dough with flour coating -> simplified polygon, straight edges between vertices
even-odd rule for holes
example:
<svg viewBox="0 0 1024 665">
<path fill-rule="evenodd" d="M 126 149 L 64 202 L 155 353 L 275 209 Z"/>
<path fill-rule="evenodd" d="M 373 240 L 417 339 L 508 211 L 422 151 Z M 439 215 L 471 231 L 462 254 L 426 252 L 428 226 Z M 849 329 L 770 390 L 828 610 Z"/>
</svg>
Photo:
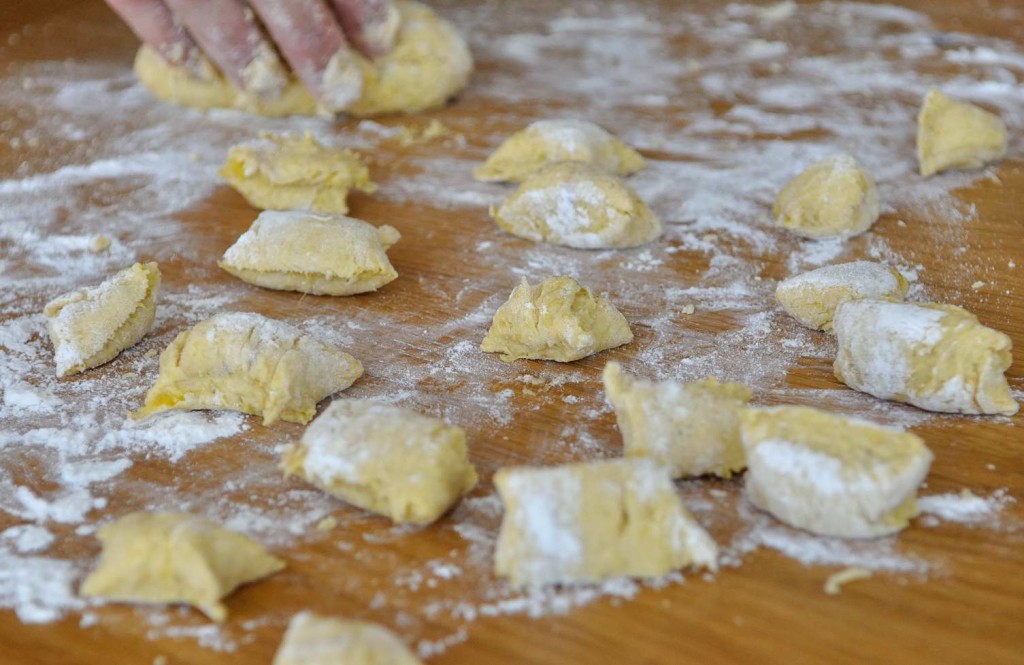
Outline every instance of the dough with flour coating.
<svg viewBox="0 0 1024 665">
<path fill-rule="evenodd" d="M 373 623 L 320 616 L 310 612 L 300 612 L 291 619 L 281 645 L 274 658 L 272 665 L 422 665 L 421 661 L 393 633 Z"/>
<path fill-rule="evenodd" d="M 896 270 L 885 264 L 866 261 L 855 261 L 820 268 L 785 279 L 778 284 L 775 292 L 776 298 L 785 311 L 806 327 L 817 330 L 831 331 L 836 308 L 844 301 L 869 298 L 896 301 L 903 301 L 909 288 L 907 280 Z"/>
<path fill-rule="evenodd" d="M 775 224 L 803 237 L 816 239 L 853 236 L 867 231 L 878 219 L 880 212 L 878 192 L 874 178 L 851 155 L 843 154 L 814 163 L 788 183 L 777 196 L 774 206 Z"/>
<path fill-rule="evenodd" d="M 933 88 L 925 96 L 918 117 L 917 150 L 921 176 L 926 177 L 945 170 L 979 168 L 1004 156 L 1007 149 L 1007 129 L 1005 123 L 996 115 L 973 104 L 956 100 Z"/>
<path fill-rule="evenodd" d="M 416 113 L 441 106 L 466 86 L 473 68 L 472 58 L 465 42 L 451 23 L 439 17 L 425 5 L 407 0 L 396 0 L 401 20 L 393 51 L 372 61 L 355 54 L 363 77 L 363 95 L 344 110 L 357 117 L 391 113 Z M 140 81 L 160 100 L 198 108 L 236 108 L 268 116 L 313 115 L 319 113 L 319 105 L 302 83 L 293 78 L 278 99 L 266 100 L 241 92 L 216 73 L 204 81 L 184 68 L 170 65 L 151 48 L 143 45 L 136 56 L 135 71 Z"/>
</svg>

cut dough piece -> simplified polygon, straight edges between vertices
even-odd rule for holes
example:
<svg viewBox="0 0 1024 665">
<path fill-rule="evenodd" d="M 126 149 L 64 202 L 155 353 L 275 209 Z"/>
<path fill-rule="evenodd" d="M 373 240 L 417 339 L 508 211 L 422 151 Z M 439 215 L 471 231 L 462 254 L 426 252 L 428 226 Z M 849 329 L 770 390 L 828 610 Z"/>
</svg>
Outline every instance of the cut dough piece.
<svg viewBox="0 0 1024 665">
<path fill-rule="evenodd" d="M 775 292 L 776 298 L 785 311 L 806 327 L 817 330 L 831 331 L 836 308 L 841 303 L 849 300 L 870 299 L 882 299 L 894 301 L 904 301 L 909 285 L 905 278 L 896 270 L 885 264 L 863 261 L 827 266 L 786 279 L 779 283 Z"/>
<path fill-rule="evenodd" d="M 259 139 L 238 144 L 229 149 L 227 160 L 219 174 L 254 207 L 264 210 L 304 210 L 322 213 L 342 215 L 348 212 L 347 198 L 350 190 L 355 189 L 368 193 L 376 192 L 377 186 L 370 181 L 369 171 L 361 155 L 348 149 L 327 147 L 317 142 L 309 131 L 302 138 L 292 135 L 261 134 Z"/>
<path fill-rule="evenodd" d="M 578 162 L 569 162 L 545 167 L 525 180 L 515 192 L 490 214 L 504 231 L 530 240 L 586 249 L 632 247 L 648 243 L 661 235 L 662 227 L 657 217 L 630 187 L 618 177 L 595 166 Z"/>
<path fill-rule="evenodd" d="M 306 335 L 291 325 L 253 313 L 228 312 L 219 314 L 178 335 L 162 354 L 160 360 L 160 373 L 155 384 L 147 393 L 145 404 L 134 414 L 138 419 L 170 409 L 226 409 L 262 416 L 266 426 L 279 419 L 302 424 L 312 419 L 319 401 L 350 386 L 364 372 L 361 363 L 350 355 Z"/>
<path fill-rule="evenodd" d="M 311 612 L 301 612 L 292 618 L 272 665 L 423 665 L 401 640 L 384 628 L 372 623 L 319 616 Z"/>
<path fill-rule="evenodd" d="M 424 5 L 406 0 L 395 0 L 402 17 L 392 52 L 371 61 L 355 54 L 363 79 L 363 94 L 345 109 L 355 117 L 391 113 L 415 113 L 440 106 L 466 86 L 474 65 L 466 43 L 453 26 Z M 237 108 L 264 115 L 312 115 L 319 112 L 319 105 L 302 83 L 293 78 L 279 97 L 269 101 L 238 91 L 221 76 L 215 73 L 205 80 L 194 75 L 185 68 L 170 65 L 151 48 L 143 45 L 135 58 L 135 72 L 141 82 L 160 100 L 200 108 Z"/>
<path fill-rule="evenodd" d="M 284 562 L 268 554 L 263 546 L 245 536 L 228 530 L 198 516 L 181 513 L 157 513 L 135 512 L 100 528 L 98 535 L 103 547 L 98 567 L 84 580 L 80 591 L 83 596 L 102 598 L 123 602 L 158 603 L 185 603 L 194 606 L 215 621 L 221 622 L 227 617 L 227 611 L 221 600 L 239 586 L 266 577 L 283 569 Z"/>
<path fill-rule="evenodd" d="M 602 295 L 594 296 L 592 292 L 567 275 L 547 278 L 537 286 L 531 286 L 525 277 L 495 314 L 490 329 L 481 344 L 482 351 L 501 353 L 505 362 L 519 359 L 540 359 L 569 362 L 632 342 L 633 336 L 625 317 Z"/>
<path fill-rule="evenodd" d="M 844 302 L 837 308 L 834 323 L 838 349 L 834 367 L 836 377 L 851 387 L 879 398 L 908 403 L 929 411 L 972 414 L 1015 414 L 1019 406 L 1011 395 L 1004 373 L 1011 365 L 1012 341 L 1007 335 L 982 325 L 974 315 L 961 308 L 949 305 L 900 303 L 872 300 Z"/>
<path fill-rule="evenodd" d="M 341 216 L 326 216 L 294 211 L 263 211 L 252 225 L 225 253 L 218 266 L 246 282 L 266 288 L 321 295 L 344 296 L 373 291 L 396 279 L 398 275 L 384 252 L 400 238 L 399 232 L 391 226 L 376 227 L 363 221 Z"/>
<path fill-rule="evenodd" d="M 287 447 L 283 454 L 282 467 L 286 475 L 297 475 L 327 492 L 353 505 L 388 517 L 398 523 L 428 524 L 435 521 L 477 483 L 477 474 L 467 457 L 466 435 L 461 428 L 447 425 L 441 420 L 421 415 L 411 410 L 366 400 L 336 400 L 307 428 L 299 444 Z"/>
<path fill-rule="evenodd" d="M 666 468 L 648 459 L 619 459 L 543 468 L 508 468 L 499 470 L 493 479 L 506 510 L 496 544 L 495 571 L 516 586 L 595 581 L 616 576 L 657 577 L 688 566 L 716 569 L 717 547 L 711 538 L 682 505 Z"/>
<path fill-rule="evenodd" d="M 633 378 L 623 372 L 619 363 L 613 361 L 606 365 L 603 375 L 606 394 L 615 411 L 619 428 L 622 433 L 625 457 L 648 457 L 669 467 L 674 478 L 701 476 L 707 474 L 728 477 L 744 468 L 745 462 L 739 429 L 739 416 L 751 397 L 751 391 L 745 386 L 735 383 L 721 383 L 712 377 L 686 384 L 670 381 L 658 383 Z"/>
<path fill-rule="evenodd" d="M 955 100 L 936 89 L 931 89 L 925 96 L 918 117 L 917 149 L 921 175 L 926 177 L 945 170 L 959 168 L 979 168 L 989 162 L 997 161 L 1005 155 L 1007 148 L 1007 127 L 998 116 L 970 103 Z"/>
<path fill-rule="evenodd" d="M 570 119 L 538 120 L 506 139 L 474 173 L 475 179 L 487 182 L 505 181 L 520 182 L 547 165 L 562 162 L 582 162 L 592 164 L 608 172 L 623 175 L 629 175 L 644 168 L 645 162 L 638 152 L 599 126 L 590 122 Z"/>
<path fill-rule="evenodd" d="M 154 321 L 156 308 L 156 295 L 160 285 L 161 275 L 156 263 L 137 264 L 122 270 L 95 287 L 67 293 L 49 302 L 44 309 L 49 333 L 55 354 L 56 376 L 61 377 L 82 372 L 110 361 L 122 351 L 136 344 L 151 328 Z"/>
<path fill-rule="evenodd" d="M 878 219 L 880 211 L 877 187 L 874 178 L 850 155 L 844 154 L 819 161 L 812 165 L 788 183 L 779 194 L 774 205 L 775 224 L 803 237 L 816 238 L 848 237 L 867 231 Z"/>
<path fill-rule="evenodd" d="M 927 474 L 933 456 L 922 440 L 915 435 L 853 418 L 848 418 L 807 407 L 783 406 L 748 410 L 742 414 L 742 437 L 747 459 L 746 493 L 751 502 L 787 524 L 822 535 L 855 538 L 875 537 L 896 532 L 904 528 L 917 513 L 916 490 Z"/>
</svg>

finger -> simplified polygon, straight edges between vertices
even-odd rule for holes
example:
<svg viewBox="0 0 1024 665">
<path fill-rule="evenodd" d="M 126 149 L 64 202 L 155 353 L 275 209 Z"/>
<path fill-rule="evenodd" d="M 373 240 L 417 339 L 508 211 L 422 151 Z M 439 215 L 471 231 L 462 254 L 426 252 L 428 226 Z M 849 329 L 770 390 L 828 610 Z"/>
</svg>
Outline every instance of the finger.
<svg viewBox="0 0 1024 665">
<path fill-rule="evenodd" d="M 356 49 L 371 58 L 386 54 L 393 48 L 400 21 L 399 12 L 392 0 L 328 0 L 339 18 L 345 35 Z"/>
<path fill-rule="evenodd" d="M 251 4 L 294 72 L 329 111 L 336 112 L 344 109 L 361 95 L 363 81 L 361 71 L 337 19 L 323 0 L 249 0 Z"/>
<path fill-rule="evenodd" d="M 252 11 L 240 0 L 166 0 L 169 6 L 204 52 L 237 88 L 265 99 L 271 99 L 280 95 L 287 82 L 287 72 L 280 58 L 262 31 Z"/>
<path fill-rule="evenodd" d="M 169 8 L 160 0 L 108 0 L 109 5 L 141 40 L 155 50 L 168 62 L 175 65 L 188 67 L 195 73 L 209 75 L 209 68 L 203 66 L 205 61 L 197 45 L 182 26 L 176 22 Z"/>
</svg>

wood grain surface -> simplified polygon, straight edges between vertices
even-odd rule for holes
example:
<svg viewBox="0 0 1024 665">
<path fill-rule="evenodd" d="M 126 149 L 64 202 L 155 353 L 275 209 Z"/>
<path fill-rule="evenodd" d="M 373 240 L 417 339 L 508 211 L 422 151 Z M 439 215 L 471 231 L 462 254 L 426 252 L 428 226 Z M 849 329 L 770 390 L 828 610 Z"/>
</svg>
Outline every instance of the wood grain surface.
<svg viewBox="0 0 1024 665">
<path fill-rule="evenodd" d="M 157 613 L 125 606 L 90 607 L 86 628 L 78 611 L 52 623 L 23 624 L 12 611 L 0 611 L 0 663 L 9 664 L 270 663 L 288 618 L 300 608 L 379 621 L 410 641 L 451 639 L 452 645 L 427 660 L 440 664 L 543 663 L 1024 663 L 1024 503 L 1006 504 L 998 528 L 943 522 L 929 527 L 917 522 L 891 542 L 896 553 L 929 562 L 928 571 L 880 571 L 832 596 L 822 593 L 823 580 L 844 566 L 809 566 L 770 548 L 758 548 L 711 577 L 693 573 L 660 589 L 643 585 L 631 599 L 607 594 L 560 614 L 482 613 L 472 620 L 426 609 L 447 599 L 464 599 L 477 608 L 508 595 L 482 565 L 471 565 L 473 545 L 454 529 L 469 511 L 463 506 L 430 528 L 410 532 L 335 502 L 330 510 L 340 525 L 327 533 L 310 528 L 272 551 L 289 561 L 286 572 L 240 590 L 227 601 L 230 617 L 218 634 L 232 644 L 230 652 L 203 645 L 204 617 L 186 609 Z M 349 393 L 364 397 L 407 394 L 403 402 L 465 426 L 482 480 L 470 498 L 488 497 L 492 472 L 507 464 L 542 464 L 620 454 L 620 437 L 600 391 L 600 370 L 613 357 L 641 373 L 650 372 L 645 350 L 665 348 L 665 362 L 679 362 L 737 328 L 737 313 L 700 302 L 694 315 L 673 314 L 664 289 L 699 284 L 711 267 L 711 257 L 683 246 L 643 272 L 622 269 L 641 252 L 586 254 L 551 247 L 545 267 L 563 259 L 597 289 L 606 291 L 635 325 L 635 343 L 567 366 L 525 361 L 512 366 L 467 351 L 459 342 L 479 343 L 492 310 L 519 280 L 495 269 L 549 250 L 499 233 L 481 205 L 439 206 L 428 196 L 353 195 L 353 216 L 398 227 L 404 237 L 389 253 L 401 277 L 377 293 L 336 300 L 267 291 L 241 284 L 215 267 L 216 258 L 251 224 L 256 212 L 224 185 L 189 209 L 173 215 L 177 230 L 162 237 L 154 230 L 139 259 L 159 258 L 167 293 L 187 294 L 189 287 L 232 296 L 227 308 L 251 310 L 295 322 L 313 319 L 355 323 L 347 350 L 367 364 L 367 374 Z M 936 210 L 905 207 L 887 211 L 870 235 L 883 238 L 894 255 L 918 267 L 928 298 L 963 305 L 1024 349 L 1024 171 L 1018 125 L 1010 157 L 954 193 L 967 220 L 941 220 Z M 281 422 L 267 429 L 252 418 L 240 434 L 197 449 L 178 462 L 145 455 L 103 489 L 109 505 L 98 520 L 147 506 L 207 508 L 220 499 L 277 507 L 302 483 L 280 479 L 274 446 L 298 438 L 303 428 Z M 540 116 L 583 110 L 558 99 L 508 102 L 476 91 L 516 72 L 516 64 L 486 56 L 477 62 L 477 82 L 449 108 L 421 117 L 381 119 L 381 125 L 421 127 L 435 117 L 464 137 L 407 146 L 383 139 L 369 149 L 374 179 L 387 187 L 422 172 L 423 165 L 477 161 L 500 137 Z M 8 81 L 39 61 L 120 67 L 122 88 L 136 41 L 97 0 L 3 3 L 0 13 L 0 71 Z M 1003 487 L 1017 500 L 1024 496 L 1023 415 L 1011 418 L 923 417 L 912 427 L 936 454 L 925 494 L 970 490 L 984 497 Z M 837 400 L 849 391 L 832 377 L 828 338 L 800 332 L 779 313 L 769 336 L 780 343 L 796 334 L 820 342 L 817 351 L 796 357 L 779 380 L 754 385 L 759 403 L 797 401 L 872 416 L 871 400 Z M 103 132 L 179 132 L 215 125 L 218 149 L 263 129 L 314 128 L 323 135 L 359 132 L 358 121 L 261 120 L 230 113 L 166 123 L 173 110 L 150 100 L 124 124 L 105 122 Z M 1018 1 L 906 0 L 900 4 L 930 16 L 936 31 L 989 36 L 1021 45 L 1024 15 Z M 43 134 L 30 144 L 0 141 L 0 177 L 20 178 L 89 160 L 89 148 L 66 136 Z M 697 513 L 721 545 L 743 529 L 741 478 L 680 482 L 683 497 L 721 497 L 711 512 Z M 765 287 L 753 295 L 755 310 L 776 311 L 770 285 L 789 273 L 790 240 L 764 253 L 738 240 L 728 246 L 732 256 L 755 265 Z M 591 116 L 623 134 L 636 118 L 676 112 L 684 128 L 691 105 L 721 117 L 729 105 L 688 96 L 685 81 L 672 109 L 596 109 Z M 667 17 L 724 11 L 718 3 L 580 3 L 589 14 L 622 21 L 638 5 Z M 138 348 L 81 380 L 111 387 L 128 362 L 140 362 L 184 327 L 184 320 L 169 318 Z M 479 3 L 500 36 L 503 17 L 519 25 L 569 11 L 564 3 Z M 45 125 L 47 110 L 0 98 L 4 136 L 13 137 Z M 74 537 L 74 526 L 54 524 L 57 540 L 49 553 L 86 567 L 99 550 L 95 539 Z M 0 461 L 18 483 L 45 489 L 48 471 L 9 447 L 0 449 Z M 462 566 L 463 573 L 432 585 L 397 581 L 438 559 Z M 41 290 L 7 296 L 0 320 L 40 310 L 52 293 Z M 638 145 L 654 161 L 702 163 L 676 146 Z M 735 361 L 739 380 L 755 364 L 772 362 L 763 344 L 743 357 L 740 343 Z M 85 205 L 105 205 L 106 199 L 130 194 L 128 181 L 82 197 Z M 1024 353 L 1018 350 L 1008 376 L 1019 399 L 1024 371 Z M 693 58 L 684 36 L 657 58 Z M 842 258 L 869 255 L 869 239 L 851 240 Z M 894 159 L 912 159 L 913 125 L 905 142 L 893 146 Z M 912 106 L 916 92 L 892 90 L 887 102 Z M 156 376 L 155 359 L 133 380 L 146 388 Z M 453 0 L 436 4 L 443 14 L 476 4 Z M 475 192 L 467 171 L 446 181 Z M 544 377 L 542 389 L 517 380 L 523 373 Z M 498 515 L 475 516 L 493 536 Z M 899 56 L 864 45 L 863 58 Z M 0 530 L 20 521 L 0 510 Z M 179 639 L 160 620 L 185 629 Z M 661 209 L 670 225 L 686 222 Z M 496 201 L 510 189 L 493 186 Z M 905 406 L 886 413 L 915 414 Z"/>
</svg>

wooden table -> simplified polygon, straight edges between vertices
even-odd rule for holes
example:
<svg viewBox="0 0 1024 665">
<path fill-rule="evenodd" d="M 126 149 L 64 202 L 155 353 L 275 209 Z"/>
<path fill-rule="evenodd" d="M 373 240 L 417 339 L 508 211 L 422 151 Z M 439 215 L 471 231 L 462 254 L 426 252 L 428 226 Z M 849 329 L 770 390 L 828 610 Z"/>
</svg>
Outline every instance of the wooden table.
<svg viewBox="0 0 1024 665">
<path fill-rule="evenodd" d="M 767 546 L 743 552 L 743 534 L 757 528 L 789 534 L 741 501 L 742 479 L 681 481 L 680 492 L 730 556 L 715 576 L 687 573 L 684 580 L 586 599 L 586 588 L 547 592 L 542 617 L 512 611 L 517 598 L 489 574 L 489 548 L 499 520 L 489 476 L 509 464 L 548 464 L 620 454 L 621 440 L 600 389 L 600 370 L 613 357 L 640 374 L 687 377 L 703 368 L 753 384 L 759 404 L 797 401 L 913 426 L 936 454 L 924 495 L 970 490 L 985 497 L 1002 487 L 1018 500 L 1024 491 L 1023 418 L 939 417 L 855 395 L 833 379 L 828 337 L 801 331 L 770 299 L 775 280 L 809 264 L 813 249 L 771 229 L 766 222 L 772 190 L 750 192 L 750 178 L 773 178 L 754 163 L 733 167 L 737 198 L 749 198 L 753 212 L 738 220 L 774 243 L 752 243 L 734 228 L 697 228 L 708 211 L 694 210 L 706 172 L 722 172 L 729 152 L 794 143 L 837 145 L 823 127 L 737 131 L 737 123 L 765 105 L 747 91 L 713 92 L 714 83 L 780 77 L 803 58 L 835 56 L 908 81 L 917 63 L 933 77 L 987 75 L 945 56 L 967 32 L 1020 56 L 1024 10 L 1011 0 L 901 1 L 933 22 L 923 31 L 910 13 L 859 6 L 841 40 L 815 20 L 839 9 L 805 5 L 777 25 L 749 7 L 722 8 L 713 3 L 602 4 L 438 2 L 437 7 L 474 32 L 478 76 L 451 107 L 419 118 L 385 118 L 380 125 L 293 119 L 272 122 L 232 113 L 183 115 L 132 90 L 127 70 L 136 42 L 101 3 L 91 0 L 6 3 L 0 11 L 0 71 L 10 88 L 0 98 L 0 176 L 19 180 L 131 150 L 167 155 L 177 140 L 195 155 L 211 189 L 200 201 L 131 227 L 112 219 L 115 238 L 136 257 L 159 259 L 171 311 L 143 343 L 106 367 L 55 385 L 60 395 L 76 381 L 96 388 L 72 393 L 62 408 L 124 414 L 156 376 L 155 352 L 203 312 L 192 301 L 208 297 L 207 315 L 221 308 L 257 311 L 297 323 L 314 321 L 367 365 L 367 375 L 346 394 L 387 397 L 465 426 L 483 480 L 461 507 L 432 527 L 412 532 L 316 495 L 297 481 L 280 479 L 274 446 L 297 439 L 301 427 L 247 420 L 245 430 L 172 460 L 132 452 L 132 467 L 92 490 L 109 504 L 88 514 L 87 525 L 136 509 L 182 507 L 226 518 L 245 508 L 272 523 L 249 523 L 288 562 L 288 571 L 231 595 L 227 624 L 216 630 L 194 611 L 91 607 L 51 623 L 22 624 L 11 611 L 0 611 L 0 661 L 6 664 L 269 663 L 288 618 L 301 608 L 380 621 L 414 644 L 447 640 L 432 663 L 1024 663 L 1024 506 L 1011 501 L 998 516 L 999 526 L 918 521 L 895 539 L 851 546 L 864 557 L 876 551 L 927 563 L 927 570 L 881 571 L 829 597 L 822 582 L 844 565 L 810 566 Z M 258 290 L 219 272 L 214 262 L 256 216 L 236 193 L 215 183 L 212 169 L 227 146 L 262 129 L 306 129 L 364 147 L 382 191 L 353 197 L 353 216 L 398 227 L 404 237 L 390 252 L 401 278 L 377 293 L 337 300 Z M 906 136 L 887 147 L 900 175 L 882 188 L 898 201 L 867 236 L 852 240 L 831 260 L 870 255 L 884 245 L 884 257 L 919 269 L 920 297 L 963 305 L 1024 348 L 1022 106 L 1010 111 L 1011 155 L 988 174 L 939 176 L 936 191 L 957 185 L 957 206 L 906 204 L 899 191 L 922 185 L 913 170 L 913 109 L 920 92 L 864 77 L 871 90 L 860 95 L 836 74 L 838 94 L 863 117 L 884 108 L 907 116 Z M 592 253 L 538 246 L 500 233 L 486 215 L 486 198 L 497 203 L 510 189 L 472 184 L 468 171 L 500 138 L 535 118 L 563 114 L 593 118 L 637 144 L 653 165 L 635 181 L 671 229 L 653 249 Z M 536 362 L 502 363 L 475 350 L 493 311 L 524 273 L 536 280 L 562 268 L 611 296 L 634 325 L 635 343 L 567 366 Z M 62 271 L 21 253 L 17 239 L 0 239 L 14 285 L 3 299 L 2 322 L 41 311 Z M 81 212 L 115 205 L 145 179 L 86 180 L 80 205 L 47 221 L 49 232 L 103 233 L 102 218 Z M 0 455 L 13 481 L 47 493 L 55 482 L 37 447 L 8 445 Z M 99 548 L 76 524 L 46 523 L 57 538 L 46 555 L 71 560 L 84 573 Z M 406 146 L 386 135 L 388 126 L 422 127 L 436 117 L 461 136 Z M 63 78 L 111 82 L 88 90 L 72 84 L 56 109 L 38 102 L 58 94 L 47 82 Z M 839 116 L 835 100 L 789 112 L 813 122 Z M 0 430 L 22 432 L 53 415 L 0 420 Z M 551 57 L 548 73 L 527 65 L 539 44 Z M 1023 354 L 1018 351 L 1008 377 L 1020 399 Z M 674 187 L 656 175 L 675 168 L 690 176 Z M 633 57 L 651 66 L 630 76 L 618 67 Z M 295 535 L 277 524 L 308 510 Z M 1020 64 L 1006 66 L 1001 81 L 1024 81 Z M 942 49 L 929 56 L 899 50 L 927 43 Z M 340 523 L 328 532 L 311 526 L 326 513 Z M 25 521 L 0 509 L 0 530 Z M 664 100 L 647 87 L 665 70 Z M 907 38 L 852 43 L 870 32 Z M 743 283 L 746 295 L 711 288 Z M 641 51 L 614 51 L 634 37 Z M 79 133 L 54 131 L 67 118 Z M 880 146 L 846 146 L 875 156 Z M 46 366 L 25 379 L 43 383 Z M 564 614 L 551 611 L 559 601 L 573 606 Z M 646 98 L 625 99 L 631 85 Z M 750 322 L 765 311 L 763 331 Z M 531 80 L 550 85 L 535 94 Z M 589 56 L 580 50 L 590 30 Z"/>
</svg>

